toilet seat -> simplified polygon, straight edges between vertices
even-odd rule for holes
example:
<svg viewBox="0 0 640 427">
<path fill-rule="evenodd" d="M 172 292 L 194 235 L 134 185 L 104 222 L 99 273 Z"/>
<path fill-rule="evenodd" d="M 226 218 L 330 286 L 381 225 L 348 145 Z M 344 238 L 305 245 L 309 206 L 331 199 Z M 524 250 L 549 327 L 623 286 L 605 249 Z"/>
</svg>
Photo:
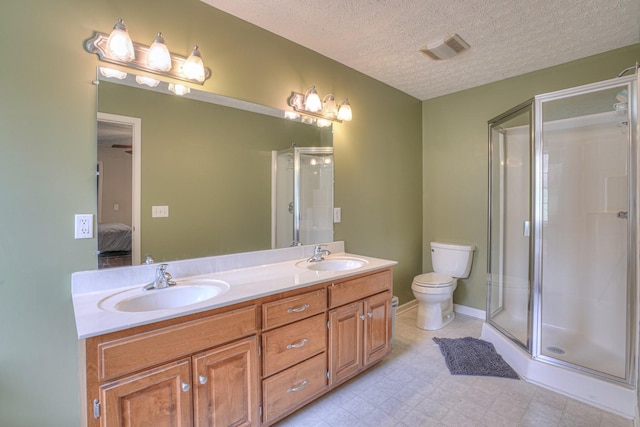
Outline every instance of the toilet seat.
<svg viewBox="0 0 640 427">
<path fill-rule="evenodd" d="M 453 285 L 454 279 L 453 277 L 443 274 L 432 272 L 419 275 L 414 278 L 413 285 L 421 287 L 430 288 L 440 288 L 449 287 Z"/>
</svg>

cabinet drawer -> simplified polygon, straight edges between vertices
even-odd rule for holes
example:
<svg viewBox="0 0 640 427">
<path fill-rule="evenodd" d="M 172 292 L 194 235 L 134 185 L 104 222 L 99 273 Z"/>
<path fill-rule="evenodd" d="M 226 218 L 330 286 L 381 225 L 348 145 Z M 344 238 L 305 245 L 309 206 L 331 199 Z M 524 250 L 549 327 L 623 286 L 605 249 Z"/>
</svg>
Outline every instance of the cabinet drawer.
<svg viewBox="0 0 640 427">
<path fill-rule="evenodd" d="M 257 313 L 256 306 L 251 306 L 167 327 L 105 342 L 98 344 L 98 374 L 100 382 L 113 378 L 190 354 L 255 333 L 257 329 Z"/>
<path fill-rule="evenodd" d="M 326 354 L 322 353 L 306 361 L 287 370 L 273 376 L 263 381 L 263 391 L 264 417 L 263 421 L 267 423 L 285 414 L 293 408 L 323 391 L 326 387 L 327 382 L 326 375 Z"/>
<path fill-rule="evenodd" d="M 332 284 L 329 288 L 329 302 L 331 308 L 346 304 L 386 290 L 391 290 L 392 286 L 392 275 L 391 270 L 386 270 L 381 272 L 338 283 Z"/>
<path fill-rule="evenodd" d="M 322 289 L 315 291 L 306 293 L 276 301 L 264 304 L 262 307 L 263 325 L 264 330 L 271 329 L 280 326 L 321 313 L 326 309 L 326 289 Z"/>
<path fill-rule="evenodd" d="M 263 349 L 263 376 L 267 377 L 325 350 L 327 337 L 326 318 L 323 313 L 310 318 L 267 332 L 262 335 Z"/>
</svg>

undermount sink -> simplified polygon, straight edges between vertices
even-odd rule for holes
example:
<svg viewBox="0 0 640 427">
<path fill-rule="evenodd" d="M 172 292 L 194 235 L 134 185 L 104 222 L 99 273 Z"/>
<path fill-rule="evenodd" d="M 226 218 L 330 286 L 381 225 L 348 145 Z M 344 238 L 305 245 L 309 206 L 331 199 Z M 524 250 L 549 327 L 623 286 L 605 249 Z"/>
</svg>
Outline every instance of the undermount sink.
<svg viewBox="0 0 640 427">
<path fill-rule="evenodd" d="M 213 279 L 200 278 L 196 279 L 177 280 L 177 285 L 160 289 L 143 290 L 141 286 L 135 289 L 124 291 L 106 298 L 99 303 L 100 308 L 107 311 L 124 312 L 145 312 L 185 307 L 211 299 L 228 291 L 230 287 L 227 282 Z"/>
<path fill-rule="evenodd" d="M 362 259 L 351 257 L 337 257 L 335 258 L 328 258 L 321 261 L 314 262 L 304 261 L 297 263 L 297 266 L 303 268 L 315 271 L 345 271 L 359 268 L 367 264 L 367 261 Z"/>
</svg>

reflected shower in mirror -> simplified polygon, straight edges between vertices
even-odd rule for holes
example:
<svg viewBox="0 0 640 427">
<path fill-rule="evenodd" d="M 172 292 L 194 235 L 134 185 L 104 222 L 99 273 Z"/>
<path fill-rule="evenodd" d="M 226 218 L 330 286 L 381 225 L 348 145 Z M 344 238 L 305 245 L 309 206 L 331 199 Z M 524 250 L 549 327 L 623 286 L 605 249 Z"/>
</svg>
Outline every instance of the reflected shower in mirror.
<svg viewBox="0 0 640 427">
<path fill-rule="evenodd" d="M 148 254 L 157 262 L 268 249 L 272 247 L 272 152 L 288 149 L 294 144 L 299 147 L 332 147 L 332 127 L 323 128 L 285 119 L 283 111 L 192 89 L 187 96 L 178 96 L 162 90 L 163 82 L 154 89 L 137 84 L 130 74 L 124 81 L 100 76 L 98 88 L 98 109 L 99 121 L 109 123 L 120 131 L 128 126 L 135 134 L 126 141 L 100 141 L 99 214 L 100 223 L 129 225 L 131 232 L 131 263 L 136 264 Z M 104 160 L 109 156 L 102 151 L 114 151 L 120 162 L 132 165 L 131 176 Z M 107 251 L 100 254 L 103 267 L 111 266 Z M 116 255 L 126 255 L 126 250 L 119 246 Z M 136 143 L 135 131 L 140 134 Z"/>
</svg>

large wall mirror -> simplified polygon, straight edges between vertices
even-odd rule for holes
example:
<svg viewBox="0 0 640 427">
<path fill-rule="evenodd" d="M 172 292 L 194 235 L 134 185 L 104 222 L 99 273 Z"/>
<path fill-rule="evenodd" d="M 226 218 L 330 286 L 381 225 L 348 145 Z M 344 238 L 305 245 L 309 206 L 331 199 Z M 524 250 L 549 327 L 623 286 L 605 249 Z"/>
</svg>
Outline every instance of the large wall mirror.
<svg viewBox="0 0 640 427">
<path fill-rule="evenodd" d="M 274 246 L 272 217 L 276 214 L 272 205 L 275 152 L 285 152 L 292 147 L 332 147 L 332 129 L 285 119 L 283 111 L 192 89 L 188 95 L 179 96 L 167 91 L 164 81 L 154 88 L 138 84 L 131 74 L 122 80 L 100 76 L 98 87 L 98 176 L 99 268 L 142 263 L 148 254 L 157 262 L 268 249 Z M 331 169 L 330 188 L 330 204 L 333 204 L 333 173 Z M 329 163 L 324 152 L 322 164 Z"/>
</svg>

